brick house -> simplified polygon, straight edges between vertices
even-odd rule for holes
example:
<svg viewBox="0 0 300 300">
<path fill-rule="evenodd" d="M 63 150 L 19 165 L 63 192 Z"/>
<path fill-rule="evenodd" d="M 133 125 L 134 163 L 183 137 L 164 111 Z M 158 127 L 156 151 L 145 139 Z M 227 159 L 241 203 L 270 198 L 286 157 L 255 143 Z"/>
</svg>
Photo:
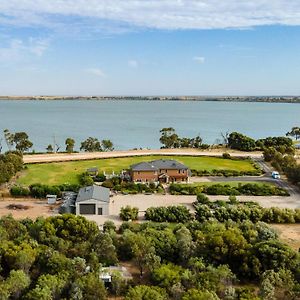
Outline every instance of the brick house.
<svg viewBox="0 0 300 300">
<path fill-rule="evenodd" d="M 133 182 L 158 182 L 162 183 L 177 182 L 187 182 L 190 176 L 190 171 L 188 167 L 174 160 L 167 160 L 159 159 L 161 160 L 156 160 L 148 162 L 143 162 L 135 164 L 130 167 L 130 175 Z"/>
</svg>

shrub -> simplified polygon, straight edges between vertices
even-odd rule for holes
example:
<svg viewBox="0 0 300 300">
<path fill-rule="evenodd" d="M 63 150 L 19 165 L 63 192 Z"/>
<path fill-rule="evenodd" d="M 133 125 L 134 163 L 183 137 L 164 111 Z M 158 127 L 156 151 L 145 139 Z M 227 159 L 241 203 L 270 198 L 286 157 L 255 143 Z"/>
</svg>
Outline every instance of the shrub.
<svg viewBox="0 0 300 300">
<path fill-rule="evenodd" d="M 189 209 L 184 206 L 170 206 L 166 207 L 152 207 L 147 209 L 145 215 L 146 220 L 148 220 L 156 222 L 168 222 L 181 223 L 185 223 L 191 220 L 192 218 Z"/>
<path fill-rule="evenodd" d="M 222 157 L 225 159 L 231 159 L 231 155 L 228 153 L 226 152 L 222 154 Z"/>
<path fill-rule="evenodd" d="M 119 216 L 120 216 L 121 220 L 126 221 L 133 220 L 137 220 L 138 218 L 138 211 L 139 211 L 137 207 L 132 207 L 128 205 L 125 207 L 123 207 L 121 208 Z"/>
<path fill-rule="evenodd" d="M 25 196 L 24 197 L 31 195 L 30 194 L 30 190 L 27 188 L 26 188 L 19 186 L 13 186 L 10 190 L 10 194 L 15 197 Z"/>
</svg>

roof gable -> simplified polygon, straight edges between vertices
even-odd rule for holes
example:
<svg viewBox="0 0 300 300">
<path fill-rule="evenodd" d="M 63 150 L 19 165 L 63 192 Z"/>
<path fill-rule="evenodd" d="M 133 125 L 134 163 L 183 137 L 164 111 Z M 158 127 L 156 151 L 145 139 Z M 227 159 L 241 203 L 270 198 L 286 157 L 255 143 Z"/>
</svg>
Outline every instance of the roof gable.
<svg viewBox="0 0 300 300">
<path fill-rule="evenodd" d="M 167 169 L 182 170 L 182 169 L 186 170 L 189 168 L 183 164 L 178 162 L 174 160 L 169 160 L 159 159 L 161 160 L 156 160 L 148 162 L 143 162 L 136 164 L 132 165 L 131 168 L 132 171 L 157 171 L 161 169 Z"/>
<path fill-rule="evenodd" d="M 76 202 L 80 202 L 92 199 L 98 201 L 110 203 L 110 190 L 107 188 L 95 185 L 92 186 L 89 186 L 81 188 L 78 193 L 77 197 Z"/>
</svg>

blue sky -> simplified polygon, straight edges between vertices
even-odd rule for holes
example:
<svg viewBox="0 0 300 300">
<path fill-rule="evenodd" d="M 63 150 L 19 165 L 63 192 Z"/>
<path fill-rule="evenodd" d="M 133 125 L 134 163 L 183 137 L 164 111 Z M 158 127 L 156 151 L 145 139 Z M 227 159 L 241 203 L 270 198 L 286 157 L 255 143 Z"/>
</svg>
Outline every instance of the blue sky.
<svg viewBox="0 0 300 300">
<path fill-rule="evenodd" d="M 91 0 L 87 1 L 81 0 L 22 0 L 0 0 L 0 94 L 13 95 L 261 95 L 300 95 L 300 4 L 298 0 L 271 0 L 242 1 L 234 0 L 126 0 Z"/>
</svg>

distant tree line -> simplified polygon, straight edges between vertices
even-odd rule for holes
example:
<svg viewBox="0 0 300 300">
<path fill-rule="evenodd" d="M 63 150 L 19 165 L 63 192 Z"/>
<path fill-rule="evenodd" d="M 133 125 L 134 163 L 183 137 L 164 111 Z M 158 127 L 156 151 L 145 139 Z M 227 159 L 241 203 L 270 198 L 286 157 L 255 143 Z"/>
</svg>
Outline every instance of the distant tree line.
<svg viewBox="0 0 300 300">
<path fill-rule="evenodd" d="M 263 150 L 267 148 L 272 147 L 276 149 L 280 149 L 290 153 L 294 153 L 295 149 L 293 143 L 293 142 L 290 138 L 286 137 L 269 137 L 262 139 L 255 140 L 247 136 L 237 132 L 233 132 L 228 135 L 227 143 L 228 141 L 228 146 L 229 148 L 238 150 L 243 151 L 248 151 Z"/>
<path fill-rule="evenodd" d="M 195 137 L 191 138 L 185 137 L 179 137 L 174 128 L 170 127 L 168 128 L 164 128 L 160 130 L 161 135 L 159 140 L 162 145 L 164 145 L 160 148 L 189 148 L 206 149 L 210 146 L 208 145 L 203 143 L 202 139 L 199 135 Z"/>
</svg>

